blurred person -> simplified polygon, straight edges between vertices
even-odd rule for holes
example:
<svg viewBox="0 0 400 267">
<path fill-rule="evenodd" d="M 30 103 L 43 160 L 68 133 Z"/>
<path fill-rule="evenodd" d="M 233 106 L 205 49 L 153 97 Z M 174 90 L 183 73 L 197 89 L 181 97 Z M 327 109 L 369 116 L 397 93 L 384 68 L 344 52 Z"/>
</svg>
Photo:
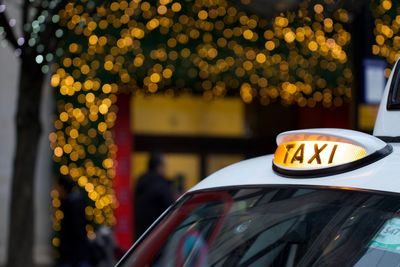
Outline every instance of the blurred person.
<svg viewBox="0 0 400 267">
<path fill-rule="evenodd" d="M 87 222 L 85 215 L 85 211 L 86 203 L 81 192 L 76 188 L 73 180 L 68 176 L 60 176 L 57 180 L 57 190 L 59 191 L 61 204 L 60 209 L 63 212 L 64 216 L 61 222 L 60 239 L 59 254 L 60 252 L 59 263 L 59 267 L 89 267 L 93 266 L 91 263 L 91 249 L 89 240 L 85 229 Z"/>
<path fill-rule="evenodd" d="M 136 238 L 140 237 L 151 224 L 174 202 L 174 194 L 172 188 L 171 182 L 166 179 L 165 174 L 165 159 L 163 154 L 158 152 L 152 152 L 148 164 L 148 170 L 146 173 L 139 177 L 136 187 L 134 199 L 135 203 L 135 220 Z"/>
</svg>

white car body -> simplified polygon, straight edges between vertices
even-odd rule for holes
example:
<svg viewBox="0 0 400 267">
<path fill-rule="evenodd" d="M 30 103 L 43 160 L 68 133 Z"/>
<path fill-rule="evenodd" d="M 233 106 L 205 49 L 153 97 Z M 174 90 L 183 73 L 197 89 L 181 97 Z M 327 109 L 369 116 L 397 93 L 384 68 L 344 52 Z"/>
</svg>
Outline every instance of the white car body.
<svg viewBox="0 0 400 267">
<path fill-rule="evenodd" d="M 393 152 L 389 155 L 378 161 L 364 167 L 351 171 L 334 175 L 317 178 L 289 178 L 278 175 L 271 168 L 272 165 L 273 155 L 269 155 L 243 161 L 225 168 L 209 176 L 189 191 L 195 191 L 221 187 L 227 187 L 251 185 L 302 185 L 323 186 L 354 189 L 373 190 L 400 193 L 400 144 L 393 144 Z"/>
</svg>

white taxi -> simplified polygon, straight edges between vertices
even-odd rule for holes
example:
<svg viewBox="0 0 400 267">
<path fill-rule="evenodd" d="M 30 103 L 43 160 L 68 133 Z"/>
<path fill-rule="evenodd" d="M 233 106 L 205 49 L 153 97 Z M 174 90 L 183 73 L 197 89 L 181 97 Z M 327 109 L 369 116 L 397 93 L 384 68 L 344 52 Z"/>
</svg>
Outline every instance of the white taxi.
<svg viewBox="0 0 400 267">
<path fill-rule="evenodd" d="M 341 129 L 314 129 L 286 132 L 277 136 L 277 148 L 275 154 L 244 161 L 222 169 L 202 181 L 183 196 L 159 218 L 122 259 L 117 267 L 146 266 L 216 266 L 371 266 L 393 267 L 400 266 L 400 63 L 397 63 L 386 87 L 374 131 L 374 136 L 359 132 Z"/>
</svg>

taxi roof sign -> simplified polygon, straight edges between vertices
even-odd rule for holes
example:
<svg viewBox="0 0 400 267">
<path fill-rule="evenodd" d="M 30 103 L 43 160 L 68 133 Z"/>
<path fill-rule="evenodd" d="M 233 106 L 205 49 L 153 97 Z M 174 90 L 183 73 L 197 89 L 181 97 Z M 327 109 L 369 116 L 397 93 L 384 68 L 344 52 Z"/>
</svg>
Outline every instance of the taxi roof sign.
<svg viewBox="0 0 400 267">
<path fill-rule="evenodd" d="M 338 129 L 311 129 L 305 130 L 285 132 L 277 136 L 277 146 L 273 161 L 273 168 L 279 174 L 286 176 L 292 176 L 308 178 L 335 174 L 341 172 L 352 170 L 369 164 L 387 155 L 392 151 L 391 147 L 381 140 L 370 135 L 350 130 Z"/>
</svg>

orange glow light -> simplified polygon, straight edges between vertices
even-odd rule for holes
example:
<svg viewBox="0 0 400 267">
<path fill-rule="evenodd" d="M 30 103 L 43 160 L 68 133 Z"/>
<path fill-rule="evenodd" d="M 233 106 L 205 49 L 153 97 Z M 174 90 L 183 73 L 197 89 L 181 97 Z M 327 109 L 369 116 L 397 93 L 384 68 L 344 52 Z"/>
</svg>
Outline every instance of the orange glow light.
<svg viewBox="0 0 400 267">
<path fill-rule="evenodd" d="M 274 155 L 274 164 L 285 169 L 296 169 L 301 170 L 326 168 L 348 163 L 365 157 L 367 153 L 363 147 L 356 145 L 347 143 L 330 141 L 293 141 L 289 142 L 286 142 L 279 145 Z"/>
</svg>

